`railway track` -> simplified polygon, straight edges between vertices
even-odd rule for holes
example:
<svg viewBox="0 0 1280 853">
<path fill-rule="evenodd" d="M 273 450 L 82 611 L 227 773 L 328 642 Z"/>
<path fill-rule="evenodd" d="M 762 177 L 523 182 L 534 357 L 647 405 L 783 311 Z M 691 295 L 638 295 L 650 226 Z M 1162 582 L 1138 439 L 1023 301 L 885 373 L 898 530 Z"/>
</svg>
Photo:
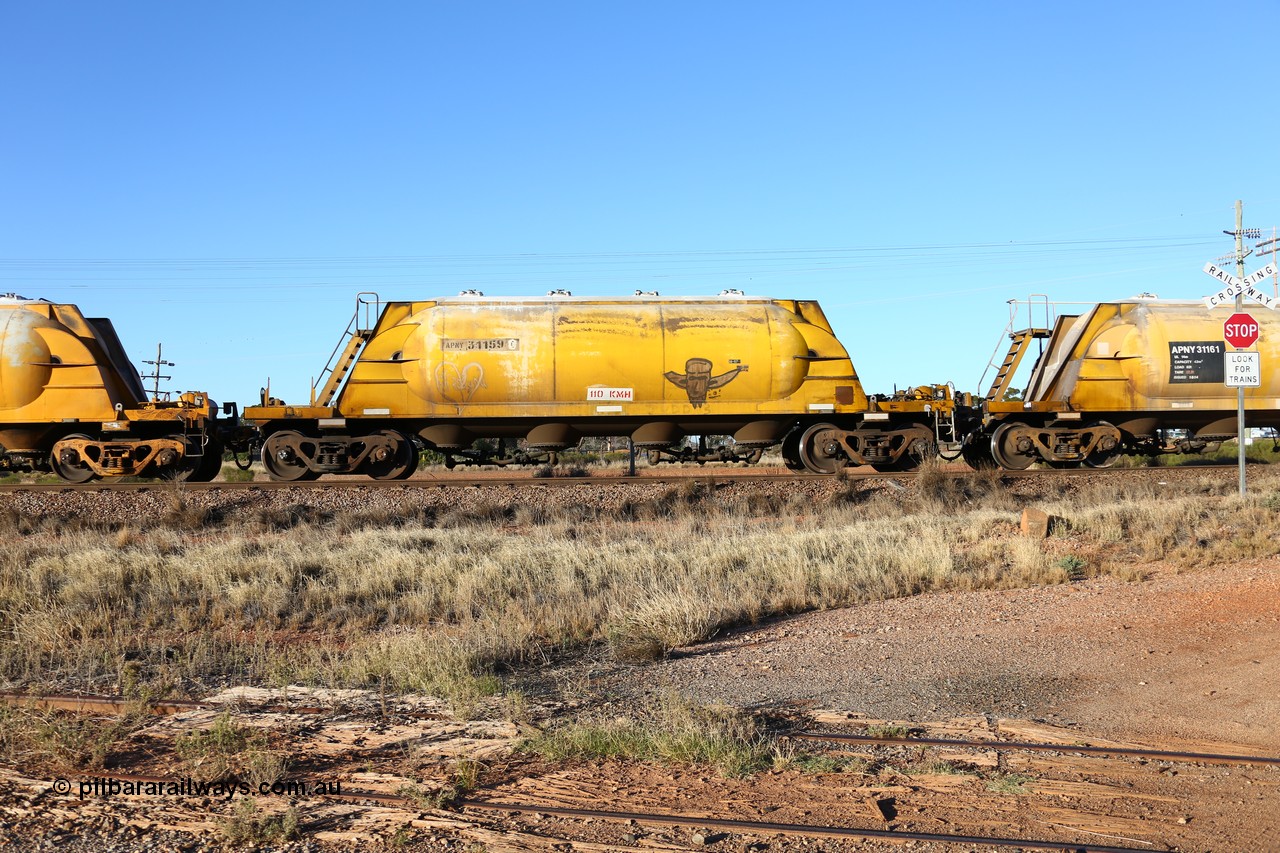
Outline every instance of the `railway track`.
<svg viewBox="0 0 1280 853">
<path fill-rule="evenodd" d="M 1003 751 L 1053 752 L 1105 756 L 1142 758 L 1178 762 L 1272 766 L 1280 766 L 1280 756 L 1209 753 L 1081 744 L 991 740 L 977 740 L 804 731 L 785 734 L 790 739 L 812 741 L 910 747 L 941 747 Z M 14 692 L 0 692 L 0 703 L 79 713 L 123 714 L 140 707 L 153 714 L 162 715 L 205 710 L 224 710 L 225 704 L 166 699 L 141 701 L 119 696 L 88 694 L 34 694 Z M 253 705 L 251 710 L 302 714 L 322 714 L 333 709 L 315 706 L 273 703 Z"/>
<path fill-rule="evenodd" d="M 986 740 L 973 740 L 915 737 L 900 737 L 814 732 L 803 732 L 789 735 L 793 739 L 815 741 L 915 747 L 927 746 L 1004 751 L 1019 751 L 1073 753 L 1102 756 L 1143 758 L 1176 762 L 1245 765 L 1280 766 L 1280 757 L 1176 751 L 1142 748 Z"/>
<path fill-rule="evenodd" d="M 654 829 L 678 844 L 687 839 L 693 847 L 714 845 L 736 835 L 743 850 L 777 837 L 871 844 L 929 844 L 948 849 L 983 848 L 1112 853 L 1168 849 L 1153 841 L 1051 824 L 1068 833 L 1065 838 L 1098 835 L 1100 841 L 970 834 L 963 831 L 928 831 L 896 824 L 893 811 L 880 811 L 879 801 L 869 797 L 865 820 L 847 813 L 839 823 L 766 821 L 716 813 L 718 808 L 691 811 L 674 800 L 625 805 L 618 808 L 596 808 L 590 798 L 585 804 L 542 799 L 481 785 L 455 797 L 451 795 L 437 802 L 436 816 L 426 823 L 496 841 L 507 832 L 553 845 L 581 843 L 583 836 L 600 838 L 598 824 L 613 824 Z M 896 746 L 965 748 L 983 750 L 1054 752 L 1117 759 L 1143 758 L 1182 763 L 1280 766 L 1278 756 L 1232 755 L 1084 744 L 889 736 L 802 731 L 785 736 L 796 739 Z M 345 779 L 339 789 L 311 794 L 312 800 L 369 805 L 381 809 L 396 809 L 422 818 L 432 807 L 422 793 L 364 789 L 358 773 L 353 784 Z M 119 696 L 1 693 L 0 702 L 80 713 L 117 715 L 138 709 L 138 703 Z M 76 778 L 182 787 L 191 780 L 174 776 L 133 773 L 123 770 L 87 772 Z M 141 707 L 157 715 L 210 710 L 226 706 L 213 703 L 157 699 Z M 259 702 L 242 710 L 308 714 L 337 713 L 346 721 L 350 715 L 336 709 Z M 73 785 L 61 777 L 62 786 L 43 791 L 40 801 L 49 807 L 50 795 L 74 805 Z M 602 789 L 594 799 L 607 803 L 609 795 Z M 439 812 L 439 803 L 447 803 L 448 813 Z M 587 849 L 601 847 L 593 841 Z"/>
<path fill-rule="evenodd" d="M 1150 846 L 1136 847 L 991 836 L 980 836 L 900 830 L 767 822 L 647 812 L 630 812 L 556 807 L 464 798 L 456 802 L 461 808 L 514 813 L 552 815 L 581 820 L 604 821 L 666 827 L 696 827 L 702 830 L 715 830 L 768 837 L 779 835 L 803 838 L 864 841 L 886 841 L 896 845 L 907 841 L 1031 850 L 1074 851 L 1078 853 L 1129 853 L 1152 850 Z"/>
<path fill-rule="evenodd" d="M 883 841 L 895 845 L 911 842 L 1033 850 L 1066 851 L 1073 853 L 1135 853 L 1154 849 L 1150 844 L 1140 847 L 1000 836 L 972 835 L 861 827 L 759 821 L 701 815 L 653 811 L 622 811 L 578 808 L 467 797 L 453 799 L 449 806 L 462 812 L 472 811 L 557 817 L 586 823 L 601 822 L 664 828 L 690 828 L 693 842 L 697 846 L 718 842 L 731 832 L 749 836 L 856 841 Z M 424 804 L 420 798 L 372 791 L 351 789 L 338 793 L 317 794 L 316 799 L 345 802 L 371 802 L 383 807 L 398 807 L 410 812 L 421 812 Z M 174 777 L 123 773 L 100 772 L 87 774 L 82 778 L 154 786 L 181 786 L 191 781 Z M 54 789 L 54 793 L 71 798 L 69 786 L 66 792 Z M 565 837 L 562 842 L 572 846 L 573 840 Z M 540 835 L 551 840 L 545 830 Z"/>
<path fill-rule="evenodd" d="M 673 486 L 693 482 L 712 485 L 748 482 L 833 482 L 831 475 L 799 473 L 757 472 L 744 470 L 686 471 L 678 474 L 626 476 L 619 475 L 535 477 L 530 475 L 488 475 L 472 477 L 463 475 L 429 476 L 407 480 L 383 481 L 352 477 L 331 478 L 312 481 L 187 482 L 177 483 L 171 481 L 63 483 L 0 483 L 0 493 L 81 492 L 243 492 L 293 490 L 323 490 L 343 488 L 388 490 L 432 490 L 490 486 L 563 488 L 581 486 L 641 484 Z M 1036 469 L 1000 471 L 997 476 L 1005 482 L 1030 478 L 1071 477 L 1129 477 L 1166 475 L 1171 471 L 1197 471 L 1234 474 L 1236 466 L 1223 464 L 1179 469 L 1142 468 L 1118 468 Z M 850 470 L 837 476 L 846 481 L 902 480 L 914 478 L 919 472 L 886 472 Z M 936 475 L 955 478 L 975 475 L 970 469 L 936 471 Z"/>
</svg>

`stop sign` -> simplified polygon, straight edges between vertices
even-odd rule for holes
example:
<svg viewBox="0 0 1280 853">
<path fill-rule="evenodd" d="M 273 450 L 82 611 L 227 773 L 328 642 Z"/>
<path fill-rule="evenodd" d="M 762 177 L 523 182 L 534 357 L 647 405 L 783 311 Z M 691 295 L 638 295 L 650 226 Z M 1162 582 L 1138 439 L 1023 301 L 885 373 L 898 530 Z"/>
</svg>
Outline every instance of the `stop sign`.
<svg viewBox="0 0 1280 853">
<path fill-rule="evenodd" d="M 1251 346 L 1259 339 L 1259 324 L 1247 313 L 1234 313 L 1224 322 L 1223 333 L 1225 342 L 1236 348 L 1246 348 Z"/>
</svg>

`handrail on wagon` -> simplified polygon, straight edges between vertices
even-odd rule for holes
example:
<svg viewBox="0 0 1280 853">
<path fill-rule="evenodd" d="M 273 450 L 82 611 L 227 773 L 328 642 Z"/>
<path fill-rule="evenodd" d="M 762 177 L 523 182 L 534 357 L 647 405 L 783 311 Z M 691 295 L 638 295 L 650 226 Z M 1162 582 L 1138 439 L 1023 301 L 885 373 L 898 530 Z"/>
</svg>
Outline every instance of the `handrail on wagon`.
<svg viewBox="0 0 1280 853">
<path fill-rule="evenodd" d="M 353 316 L 318 377 L 325 382 L 317 393 L 316 381 L 311 384 L 311 405 L 330 406 L 343 380 L 354 365 L 365 342 L 369 340 L 380 313 L 381 300 L 377 292 L 359 292 L 356 297 L 356 306 Z"/>
<path fill-rule="evenodd" d="M 997 371 L 985 398 L 989 402 L 1003 398 L 1031 340 L 1043 340 L 1049 336 L 1056 320 L 1056 303 L 1051 303 L 1047 294 L 1030 294 L 1026 300 L 1010 299 L 1007 303 L 1009 307 L 1009 321 L 978 383 L 978 389 L 986 387 L 986 377 L 993 368 Z M 1037 323 L 1042 310 L 1043 321 Z M 1039 345 L 1043 353 L 1043 342 Z"/>
</svg>

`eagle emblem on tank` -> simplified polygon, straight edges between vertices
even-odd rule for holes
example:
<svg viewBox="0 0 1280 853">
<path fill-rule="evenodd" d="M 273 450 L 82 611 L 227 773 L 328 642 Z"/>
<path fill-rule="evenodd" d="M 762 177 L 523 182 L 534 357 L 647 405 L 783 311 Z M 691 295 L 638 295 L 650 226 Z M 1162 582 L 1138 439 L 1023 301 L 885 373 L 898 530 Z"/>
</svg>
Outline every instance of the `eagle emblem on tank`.
<svg viewBox="0 0 1280 853">
<path fill-rule="evenodd" d="M 684 374 L 668 371 L 663 376 L 676 386 L 686 390 L 690 404 L 695 408 L 699 408 L 706 403 L 709 391 L 721 388 L 729 383 L 741 373 L 748 370 L 748 366 L 742 365 L 724 373 L 715 376 L 711 375 L 713 363 L 710 359 L 695 357 L 687 360 Z"/>
</svg>

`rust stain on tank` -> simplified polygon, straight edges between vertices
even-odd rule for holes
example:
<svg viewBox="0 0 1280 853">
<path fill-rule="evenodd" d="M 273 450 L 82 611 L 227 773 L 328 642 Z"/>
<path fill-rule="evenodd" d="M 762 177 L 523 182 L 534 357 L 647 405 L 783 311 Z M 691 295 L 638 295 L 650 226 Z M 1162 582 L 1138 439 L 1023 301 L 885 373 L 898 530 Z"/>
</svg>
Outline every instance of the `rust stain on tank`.
<svg viewBox="0 0 1280 853">
<path fill-rule="evenodd" d="M 714 317 L 704 316 L 693 317 L 687 316 L 669 316 L 664 312 L 660 323 L 667 333 L 676 333 L 688 327 L 696 331 L 726 329 L 739 329 L 747 326 L 767 324 L 767 317 L 762 313 L 744 313 L 736 316 L 731 320 L 723 320 L 717 321 Z"/>
</svg>

